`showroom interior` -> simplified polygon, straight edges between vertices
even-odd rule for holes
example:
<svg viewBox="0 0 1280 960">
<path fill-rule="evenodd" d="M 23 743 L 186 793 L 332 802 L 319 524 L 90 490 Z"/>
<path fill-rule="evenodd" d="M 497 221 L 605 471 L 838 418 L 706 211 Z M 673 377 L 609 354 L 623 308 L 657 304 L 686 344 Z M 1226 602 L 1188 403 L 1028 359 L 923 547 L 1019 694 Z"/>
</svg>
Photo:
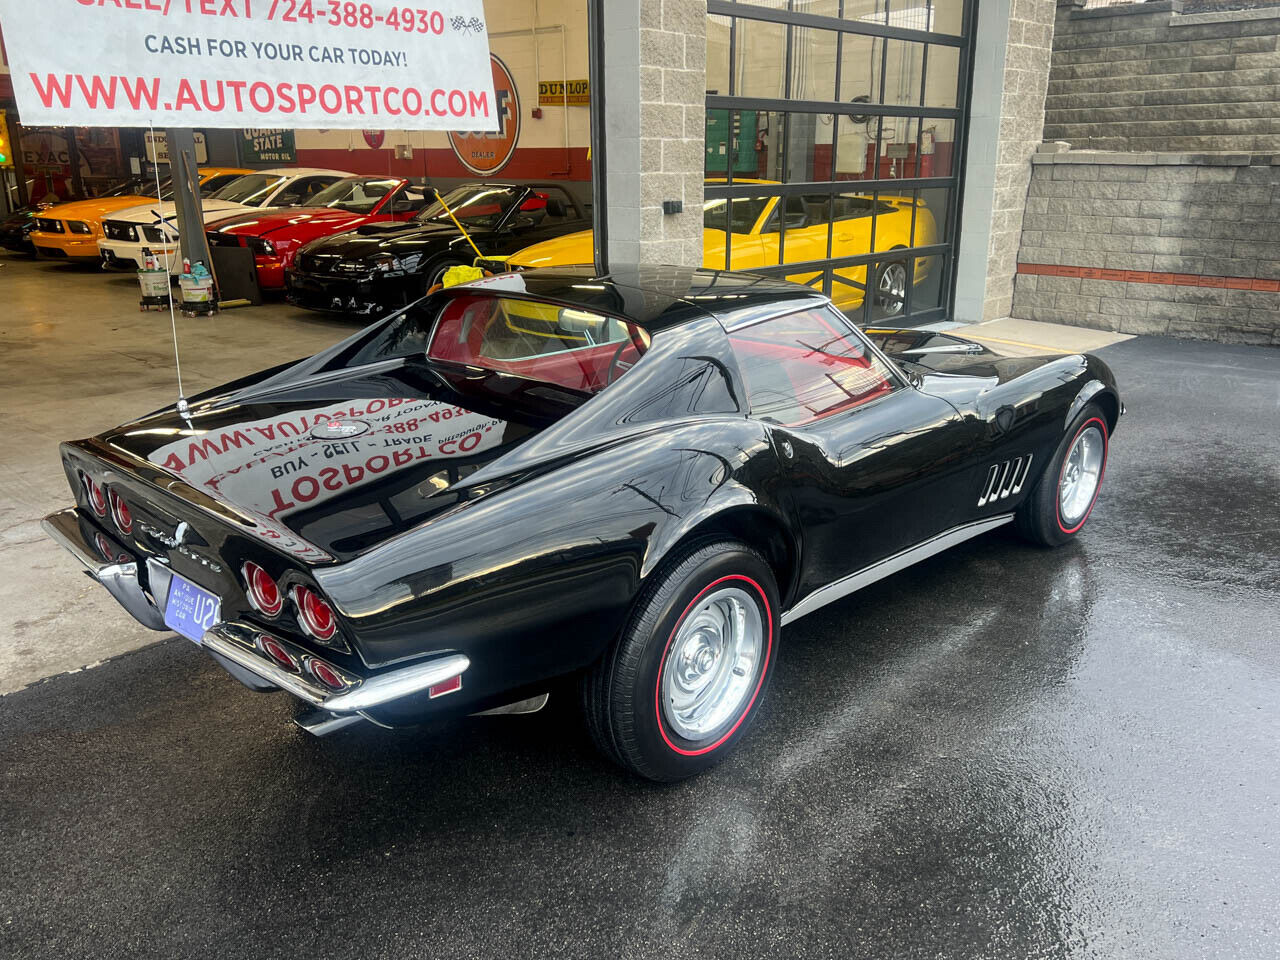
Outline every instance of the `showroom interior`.
<svg viewBox="0 0 1280 960">
<path fill-rule="evenodd" d="M 485 5 L 496 82 L 509 102 L 501 132 L 289 129 L 195 129 L 196 160 L 202 165 L 232 169 L 310 167 L 352 174 L 423 178 L 444 191 L 466 182 L 562 183 L 591 212 L 593 168 L 612 184 L 608 235 L 612 244 L 633 233 L 646 244 L 623 259 L 661 259 L 784 276 L 820 289 L 859 323 L 895 317 L 915 326 L 953 319 L 982 319 L 983 282 L 964 258 L 982 259 L 997 217 L 986 215 L 996 185 L 983 172 L 989 143 L 966 158 L 978 7 L 972 0 L 823 0 L 765 3 L 661 3 L 660 29 L 627 23 L 624 8 L 600 7 L 603 97 L 589 94 L 592 56 L 586 0 L 490 0 Z M 100 195 L 128 178 L 169 174 L 163 131 L 129 128 L 29 128 L 22 125 L 5 66 L 0 66 L 0 108 L 6 111 L 13 156 L 3 170 L 7 208 Z M 646 124 L 645 149 L 629 164 L 645 174 L 646 192 L 665 188 L 641 217 L 628 216 L 627 175 L 619 166 L 630 134 L 619 125 L 603 165 L 591 161 L 593 109 L 605 110 L 601 131 L 646 112 L 669 114 L 674 103 L 685 107 L 679 130 Z M 1004 78 L 988 50 L 976 88 L 988 102 Z M 672 201 L 683 205 L 683 214 L 659 216 L 655 210 Z M 984 15 L 1008 24 L 1008 15 L 995 3 Z M 673 62 L 667 35 L 683 45 L 680 62 Z M 637 85 L 628 70 L 606 67 L 635 60 Z M 980 170 L 974 186 L 964 176 L 968 164 Z M 651 246 L 678 233 L 684 244 Z M 979 103 L 979 130 L 992 108 Z M 678 189 L 670 189 L 672 171 L 682 174 Z M 635 48 L 605 52 L 614 42 Z"/>
</svg>

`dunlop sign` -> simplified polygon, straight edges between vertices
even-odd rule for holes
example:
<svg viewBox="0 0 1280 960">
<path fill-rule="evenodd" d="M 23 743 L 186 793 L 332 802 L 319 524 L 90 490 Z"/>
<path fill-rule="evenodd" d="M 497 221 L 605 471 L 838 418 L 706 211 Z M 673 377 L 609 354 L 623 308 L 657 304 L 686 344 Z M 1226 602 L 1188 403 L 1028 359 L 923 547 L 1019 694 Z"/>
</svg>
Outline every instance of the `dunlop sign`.
<svg viewBox="0 0 1280 960">
<path fill-rule="evenodd" d="M 538 88 L 538 100 L 539 106 L 560 106 L 565 104 L 572 105 L 589 105 L 590 101 L 589 86 L 589 81 L 584 79 L 569 81 L 539 81 Z"/>
</svg>

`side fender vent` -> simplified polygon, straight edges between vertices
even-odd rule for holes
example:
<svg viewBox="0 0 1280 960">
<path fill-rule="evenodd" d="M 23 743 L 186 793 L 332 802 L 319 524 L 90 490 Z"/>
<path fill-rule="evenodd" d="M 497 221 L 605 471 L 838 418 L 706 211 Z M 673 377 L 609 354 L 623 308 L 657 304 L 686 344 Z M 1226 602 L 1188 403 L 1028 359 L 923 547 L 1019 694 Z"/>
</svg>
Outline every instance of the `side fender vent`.
<svg viewBox="0 0 1280 960">
<path fill-rule="evenodd" d="M 989 468 L 982 493 L 978 500 L 978 507 L 983 506 L 1019 493 L 1023 487 L 1030 470 L 1032 455 L 1029 454 L 993 465 Z"/>
</svg>

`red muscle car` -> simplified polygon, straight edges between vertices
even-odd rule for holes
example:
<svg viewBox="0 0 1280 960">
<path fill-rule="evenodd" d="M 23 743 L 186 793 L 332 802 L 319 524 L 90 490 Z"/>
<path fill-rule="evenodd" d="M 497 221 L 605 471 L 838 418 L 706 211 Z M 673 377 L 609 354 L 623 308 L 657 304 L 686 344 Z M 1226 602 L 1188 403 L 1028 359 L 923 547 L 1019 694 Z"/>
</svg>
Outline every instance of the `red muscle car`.
<svg viewBox="0 0 1280 960">
<path fill-rule="evenodd" d="M 260 287 L 265 290 L 284 289 L 285 269 L 290 266 L 297 251 L 312 240 L 349 231 L 370 223 L 410 220 L 427 202 L 429 189 L 422 180 L 397 177 L 354 176 L 336 182 L 299 206 L 241 214 L 210 224 L 207 231 L 210 246 L 242 246 L 254 250 Z"/>
</svg>

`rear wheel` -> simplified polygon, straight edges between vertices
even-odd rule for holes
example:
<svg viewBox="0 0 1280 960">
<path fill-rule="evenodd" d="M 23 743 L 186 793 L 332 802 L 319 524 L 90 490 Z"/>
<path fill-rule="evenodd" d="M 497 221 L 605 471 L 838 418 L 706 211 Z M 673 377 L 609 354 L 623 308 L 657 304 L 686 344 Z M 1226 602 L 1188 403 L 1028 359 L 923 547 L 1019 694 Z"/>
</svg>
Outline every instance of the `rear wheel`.
<svg viewBox="0 0 1280 960">
<path fill-rule="evenodd" d="M 1076 418 L 1064 436 L 1036 488 L 1018 510 L 1016 520 L 1019 531 L 1030 540 L 1048 546 L 1058 546 L 1072 539 L 1084 526 L 1096 502 L 1105 472 L 1109 441 L 1109 431 L 1104 413 L 1097 405 L 1089 404 Z"/>
<path fill-rule="evenodd" d="M 600 749 L 634 774 L 658 781 L 673 781 L 692 776 L 718 762 L 743 736 L 760 707 L 778 645 L 778 599 L 772 571 L 758 552 L 737 541 L 718 541 L 693 546 L 672 561 L 645 587 L 614 647 L 583 677 L 584 706 L 588 728 Z"/>
<path fill-rule="evenodd" d="M 906 261 L 892 261 L 882 265 L 877 285 L 877 300 L 883 316 L 896 316 L 904 312 L 908 280 L 908 269 Z"/>
</svg>

